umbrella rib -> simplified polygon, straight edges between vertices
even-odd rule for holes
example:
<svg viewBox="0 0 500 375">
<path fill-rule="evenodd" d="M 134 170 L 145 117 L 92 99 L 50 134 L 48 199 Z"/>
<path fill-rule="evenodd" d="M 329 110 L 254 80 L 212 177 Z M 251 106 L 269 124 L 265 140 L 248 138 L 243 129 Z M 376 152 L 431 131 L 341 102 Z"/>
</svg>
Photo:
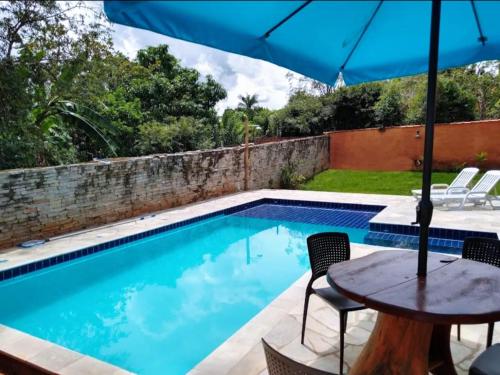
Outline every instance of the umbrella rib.
<svg viewBox="0 0 500 375">
<path fill-rule="evenodd" d="M 346 59 L 342 65 L 341 64 L 340 70 L 342 71 L 344 70 L 346 65 L 350 59 L 369 27 L 379 10 L 384 0 L 380 0 L 377 6 L 373 12 L 370 18 L 364 27 L 362 31 L 355 44 L 349 53 Z"/>
<path fill-rule="evenodd" d="M 262 36 L 266 39 L 270 36 L 270 34 L 282 25 L 308 5 L 312 2 L 312 0 L 308 0 L 305 2 L 291 13 L 270 29 Z"/>
<path fill-rule="evenodd" d="M 475 0 L 470 0 L 470 1 L 475 19 L 476 23 L 480 36 L 478 39 L 482 44 L 484 47 L 486 40 L 487 42 L 487 38 L 488 37 L 484 36 L 477 11 L 474 1 Z"/>
</svg>

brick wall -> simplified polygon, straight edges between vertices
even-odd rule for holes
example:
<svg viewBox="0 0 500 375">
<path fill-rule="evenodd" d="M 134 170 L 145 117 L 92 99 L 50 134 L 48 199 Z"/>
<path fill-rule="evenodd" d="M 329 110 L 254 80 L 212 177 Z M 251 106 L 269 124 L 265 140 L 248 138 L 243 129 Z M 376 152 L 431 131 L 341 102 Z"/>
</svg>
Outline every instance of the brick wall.
<svg viewBox="0 0 500 375">
<path fill-rule="evenodd" d="M 0 171 L 0 249 L 30 239 L 48 237 L 101 224 L 112 222 L 145 213 L 185 204 L 242 190 L 244 186 L 243 147 L 235 147 L 214 150 L 155 155 L 145 157 L 112 159 L 111 164 L 91 163 L 42 168 Z M 329 136 L 316 137 L 250 146 L 249 189 L 278 187 L 282 168 L 290 161 L 296 164 L 298 172 L 307 177 L 327 168 L 329 163 Z"/>
<path fill-rule="evenodd" d="M 416 161 L 422 158 L 425 130 L 422 125 L 411 125 L 385 128 L 384 130 L 374 129 L 366 129 L 347 131 L 330 132 L 330 167 L 338 169 L 396 171 L 401 170 L 412 170 L 417 168 Z M 481 152 L 487 152 L 487 160 L 479 166 L 486 169 L 500 168 L 500 120 L 481 121 L 441 124 L 435 125 L 434 148 L 434 167 L 438 169 L 448 169 L 463 165 L 476 165 L 475 156 Z"/>
</svg>

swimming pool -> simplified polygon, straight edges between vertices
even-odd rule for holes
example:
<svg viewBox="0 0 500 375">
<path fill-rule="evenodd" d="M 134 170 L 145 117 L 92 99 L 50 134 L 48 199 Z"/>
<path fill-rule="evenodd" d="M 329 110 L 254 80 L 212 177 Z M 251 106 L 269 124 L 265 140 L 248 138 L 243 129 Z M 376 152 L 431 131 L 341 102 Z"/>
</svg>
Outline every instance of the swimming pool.
<svg viewBox="0 0 500 375">
<path fill-rule="evenodd" d="M 371 219 L 382 210 L 383 206 L 263 199 L 126 237 L 0 272 L 0 301 L 7 301 L 0 307 L 0 323 L 141 374 L 184 374 L 223 342 L 288 287 L 309 268 L 306 239 L 310 234 L 326 231 L 341 231 L 349 234 L 352 243 L 370 243 L 381 240 L 386 247 L 397 241 L 412 245 L 416 227 L 373 223 Z M 437 241 L 452 241 L 457 247 L 463 237 L 475 233 L 432 228 Z"/>
<path fill-rule="evenodd" d="M 303 207 L 263 204 L 233 213 L 217 215 L 203 220 L 111 248 L 107 250 L 0 282 L 0 299 L 9 302 L 0 308 L 0 323 L 141 374 L 184 374 L 224 341 L 283 291 L 309 268 L 305 237 L 321 231 L 346 231 L 353 242 L 362 242 L 368 230 L 368 221 L 378 210 L 352 210 L 316 207 Z"/>
</svg>

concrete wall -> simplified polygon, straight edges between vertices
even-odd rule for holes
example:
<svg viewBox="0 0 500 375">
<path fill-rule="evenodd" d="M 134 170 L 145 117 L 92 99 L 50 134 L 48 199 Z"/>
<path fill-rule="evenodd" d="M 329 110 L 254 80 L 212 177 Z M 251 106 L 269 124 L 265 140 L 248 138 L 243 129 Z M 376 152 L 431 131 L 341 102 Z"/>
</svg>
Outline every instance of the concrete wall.
<svg viewBox="0 0 500 375">
<path fill-rule="evenodd" d="M 109 165 L 90 163 L 43 168 L 0 171 L 0 247 L 6 247 L 29 239 L 44 238 L 96 225 L 112 222 L 145 213 L 185 204 L 242 190 L 244 186 L 243 147 L 237 147 L 203 151 L 156 155 L 144 157 L 113 159 Z M 315 137 L 258 145 L 250 147 L 249 189 L 279 187 L 281 170 L 289 162 L 295 163 L 298 172 L 307 177 L 327 168 L 329 163 L 329 136 Z"/>
<path fill-rule="evenodd" d="M 338 169 L 369 170 L 412 170 L 417 169 L 417 160 L 421 160 L 423 153 L 424 135 L 425 131 L 423 125 L 413 125 L 387 128 L 383 130 L 376 129 L 330 132 L 330 167 Z M 453 168 L 464 163 L 468 165 L 476 165 L 475 155 L 481 152 L 487 152 L 487 160 L 480 167 L 485 168 L 500 168 L 500 120 L 483 121 L 443 124 L 435 125 L 434 160 L 435 168 L 442 169 Z"/>
</svg>

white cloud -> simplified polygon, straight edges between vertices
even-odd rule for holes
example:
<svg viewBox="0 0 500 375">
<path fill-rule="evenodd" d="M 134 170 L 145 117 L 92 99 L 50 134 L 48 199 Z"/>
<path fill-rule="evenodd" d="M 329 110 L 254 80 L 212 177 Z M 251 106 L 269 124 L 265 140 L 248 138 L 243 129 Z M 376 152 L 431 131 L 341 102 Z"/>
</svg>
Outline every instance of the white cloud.
<svg viewBox="0 0 500 375">
<path fill-rule="evenodd" d="M 117 50 L 122 52 L 130 58 L 134 58 L 139 49 L 160 44 L 169 44 L 170 52 L 180 60 L 183 65 L 194 68 L 204 75 L 211 75 L 224 86 L 228 94 L 226 99 L 217 105 L 218 112 L 222 113 L 226 107 L 234 107 L 239 103 L 238 95 L 257 94 L 260 99 L 260 105 L 273 109 L 281 108 L 287 103 L 289 87 L 286 75 L 288 70 L 266 62 L 217 50 L 211 48 L 182 41 L 148 31 L 115 24 L 112 25 L 114 46 Z"/>
</svg>

